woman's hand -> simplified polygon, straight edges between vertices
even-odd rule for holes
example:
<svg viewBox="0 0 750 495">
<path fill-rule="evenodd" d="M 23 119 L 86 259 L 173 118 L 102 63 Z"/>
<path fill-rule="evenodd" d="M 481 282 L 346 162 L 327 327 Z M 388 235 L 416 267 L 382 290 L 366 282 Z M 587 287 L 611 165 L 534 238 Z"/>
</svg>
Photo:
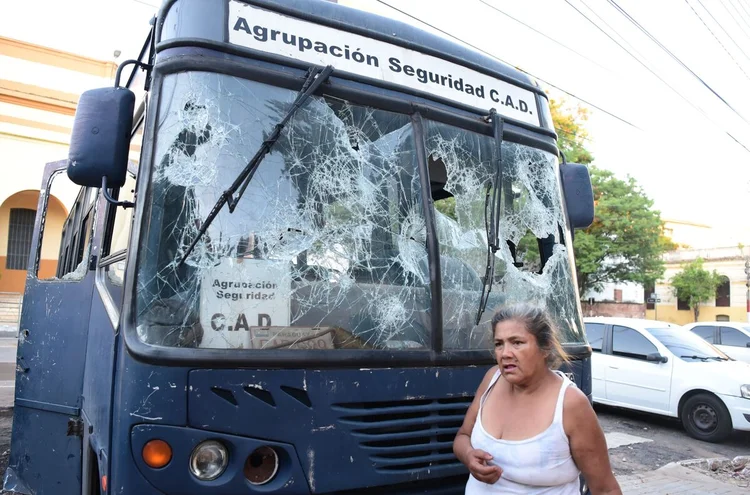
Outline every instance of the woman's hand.
<svg viewBox="0 0 750 495">
<path fill-rule="evenodd" d="M 502 469 L 499 466 L 488 464 L 492 459 L 492 456 L 488 453 L 479 449 L 471 449 L 466 455 L 466 464 L 471 474 L 479 481 L 489 484 L 494 484 L 500 477 L 502 473 Z"/>
</svg>

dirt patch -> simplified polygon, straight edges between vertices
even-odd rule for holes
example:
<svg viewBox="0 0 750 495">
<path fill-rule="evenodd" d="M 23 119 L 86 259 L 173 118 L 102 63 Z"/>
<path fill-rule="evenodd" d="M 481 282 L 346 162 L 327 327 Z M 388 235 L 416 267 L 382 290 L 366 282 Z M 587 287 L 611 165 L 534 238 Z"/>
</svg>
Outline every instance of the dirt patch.
<svg viewBox="0 0 750 495">
<path fill-rule="evenodd" d="M 741 488 L 750 488 L 750 456 L 739 456 L 732 459 L 726 458 L 713 458 L 682 462 L 681 464 L 688 468 L 709 476 L 719 481 L 731 484 Z"/>
</svg>

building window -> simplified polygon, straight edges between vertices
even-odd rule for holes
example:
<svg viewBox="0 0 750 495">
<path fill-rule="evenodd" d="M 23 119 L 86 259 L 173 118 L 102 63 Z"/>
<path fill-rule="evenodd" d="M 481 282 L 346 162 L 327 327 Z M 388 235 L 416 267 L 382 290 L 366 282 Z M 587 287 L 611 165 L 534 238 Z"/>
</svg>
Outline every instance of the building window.
<svg viewBox="0 0 750 495">
<path fill-rule="evenodd" d="M 721 281 L 720 285 L 716 288 L 716 300 L 715 305 L 718 307 L 730 307 L 730 282 L 729 278 L 725 276 L 721 276 Z"/>
<path fill-rule="evenodd" d="M 690 310 L 690 307 L 689 302 L 687 299 L 683 299 L 678 292 L 677 297 L 678 301 L 677 306 L 678 306 L 678 310 Z"/>
<path fill-rule="evenodd" d="M 18 208 L 10 209 L 6 265 L 6 269 L 13 270 L 26 270 L 28 267 L 29 254 L 33 237 L 34 223 L 36 214 L 36 210 Z"/>
<path fill-rule="evenodd" d="M 616 303 L 622 303 L 623 298 L 622 291 L 621 289 L 614 289 L 614 298 Z"/>
</svg>

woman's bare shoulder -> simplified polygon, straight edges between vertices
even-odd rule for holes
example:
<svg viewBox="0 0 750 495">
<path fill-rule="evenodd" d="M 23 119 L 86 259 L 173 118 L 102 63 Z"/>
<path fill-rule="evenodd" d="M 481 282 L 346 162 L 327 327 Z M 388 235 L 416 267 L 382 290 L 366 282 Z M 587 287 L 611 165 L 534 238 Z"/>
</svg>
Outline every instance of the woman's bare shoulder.
<svg viewBox="0 0 750 495">
<path fill-rule="evenodd" d="M 480 384 L 479 389 L 479 393 L 483 393 L 488 387 L 495 375 L 499 369 L 499 365 L 494 365 L 486 372 Z"/>
<path fill-rule="evenodd" d="M 597 417 L 587 396 L 579 389 L 575 386 L 568 386 L 563 401 L 563 421 L 566 431 L 571 430 L 573 425 L 580 425 L 582 421 L 585 424 L 591 421 L 597 421 Z"/>
</svg>

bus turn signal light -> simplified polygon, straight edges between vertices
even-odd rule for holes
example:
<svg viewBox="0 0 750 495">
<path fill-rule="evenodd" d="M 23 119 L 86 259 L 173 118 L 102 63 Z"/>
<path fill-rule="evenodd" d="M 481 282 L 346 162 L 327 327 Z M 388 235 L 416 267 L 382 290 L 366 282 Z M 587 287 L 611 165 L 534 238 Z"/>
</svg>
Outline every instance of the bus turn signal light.
<svg viewBox="0 0 750 495">
<path fill-rule="evenodd" d="M 142 452 L 143 460 L 149 467 L 157 469 L 166 466 L 171 461 L 172 455 L 172 450 L 169 444 L 162 440 L 154 439 L 156 440 L 151 440 L 144 445 Z"/>
</svg>

